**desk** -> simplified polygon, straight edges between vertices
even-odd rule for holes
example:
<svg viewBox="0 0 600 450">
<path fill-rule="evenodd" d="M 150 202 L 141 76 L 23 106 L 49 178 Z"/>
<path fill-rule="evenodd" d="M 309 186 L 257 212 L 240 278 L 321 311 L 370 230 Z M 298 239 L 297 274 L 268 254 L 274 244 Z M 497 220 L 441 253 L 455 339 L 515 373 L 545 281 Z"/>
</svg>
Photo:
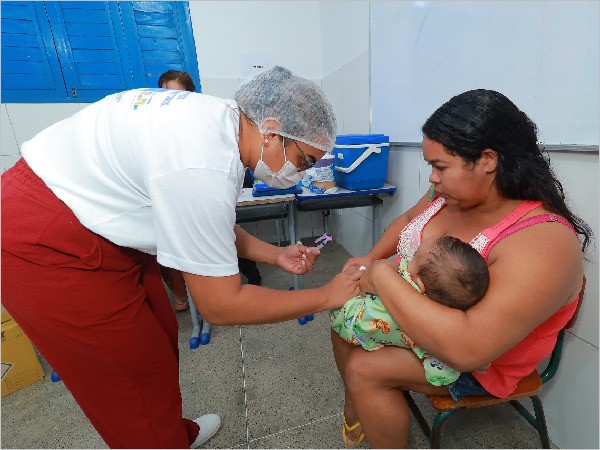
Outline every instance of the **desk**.
<svg viewBox="0 0 600 450">
<path fill-rule="evenodd" d="M 236 211 L 236 224 L 245 223 L 273 219 L 288 218 L 288 225 L 290 242 L 296 242 L 296 231 L 294 211 L 294 204 L 295 198 L 294 194 L 279 195 L 258 197 L 252 197 L 252 188 L 243 188 L 238 200 Z"/>
<path fill-rule="evenodd" d="M 380 224 L 379 213 L 380 207 L 383 201 L 378 195 L 385 194 L 392 195 L 396 192 L 396 187 L 392 185 L 386 184 L 383 187 L 375 189 L 352 191 L 338 187 L 338 192 L 331 194 L 316 194 L 303 187 L 303 193 L 296 195 L 297 203 L 297 209 L 300 211 L 312 211 L 351 208 L 365 206 L 373 206 L 372 218 L 373 220 L 373 246 L 378 241 Z"/>
<path fill-rule="evenodd" d="M 296 198 L 294 194 L 277 195 L 257 197 L 252 197 L 252 188 L 243 188 L 238 200 L 236 211 L 236 223 L 245 223 L 271 219 L 288 218 L 288 230 L 291 244 L 297 242 L 296 210 L 294 204 Z M 300 281 L 298 276 L 294 276 L 294 285 L 295 289 L 300 289 Z"/>
</svg>

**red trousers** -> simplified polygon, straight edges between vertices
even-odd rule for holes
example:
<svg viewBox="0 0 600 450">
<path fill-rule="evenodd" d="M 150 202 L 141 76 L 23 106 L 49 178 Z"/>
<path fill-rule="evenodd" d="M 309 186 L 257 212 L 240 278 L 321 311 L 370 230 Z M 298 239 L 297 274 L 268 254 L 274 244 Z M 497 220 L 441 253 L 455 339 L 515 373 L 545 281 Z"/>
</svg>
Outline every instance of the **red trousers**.
<svg viewBox="0 0 600 450">
<path fill-rule="evenodd" d="M 83 227 L 71 211 L 31 170 L 22 158 L 15 166 L 2 175 L 2 303 L 63 381 L 95 428 L 110 448 L 188 448 L 198 435 L 199 427 L 192 420 L 182 419 L 182 403 L 179 384 L 178 341 L 178 325 L 162 283 L 155 257 L 138 251 L 118 246 Z"/>
</svg>

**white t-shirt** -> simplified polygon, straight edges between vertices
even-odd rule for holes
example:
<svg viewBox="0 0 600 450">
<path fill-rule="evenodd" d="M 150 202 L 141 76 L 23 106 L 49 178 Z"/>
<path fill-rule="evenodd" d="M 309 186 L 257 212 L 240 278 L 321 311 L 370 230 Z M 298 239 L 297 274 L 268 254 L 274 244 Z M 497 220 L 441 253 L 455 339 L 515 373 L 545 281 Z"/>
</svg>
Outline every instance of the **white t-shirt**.
<svg viewBox="0 0 600 450">
<path fill-rule="evenodd" d="M 238 273 L 234 230 L 236 205 L 243 181 L 244 169 L 239 153 L 239 110 L 235 102 L 196 93 L 158 89 L 138 89 L 111 95 L 85 108 L 71 117 L 52 125 L 22 145 L 22 155 L 32 169 L 73 212 L 85 227 L 119 245 L 156 255 L 162 265 L 205 276 L 228 276 Z"/>
</svg>

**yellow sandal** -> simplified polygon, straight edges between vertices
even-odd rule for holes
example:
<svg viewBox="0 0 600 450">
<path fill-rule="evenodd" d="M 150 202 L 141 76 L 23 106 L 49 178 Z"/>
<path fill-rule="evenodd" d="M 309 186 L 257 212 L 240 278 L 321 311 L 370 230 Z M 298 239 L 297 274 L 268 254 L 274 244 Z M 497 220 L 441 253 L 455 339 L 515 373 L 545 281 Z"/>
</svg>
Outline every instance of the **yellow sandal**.
<svg viewBox="0 0 600 450">
<path fill-rule="evenodd" d="M 365 436 L 362 430 L 358 438 L 355 442 L 351 440 L 347 437 L 347 433 L 349 433 L 353 431 L 360 426 L 360 422 L 357 422 L 351 427 L 347 424 L 344 413 L 342 412 L 343 425 L 342 432 L 342 436 L 344 443 L 347 448 L 354 448 L 358 446 L 363 440 Z"/>
</svg>

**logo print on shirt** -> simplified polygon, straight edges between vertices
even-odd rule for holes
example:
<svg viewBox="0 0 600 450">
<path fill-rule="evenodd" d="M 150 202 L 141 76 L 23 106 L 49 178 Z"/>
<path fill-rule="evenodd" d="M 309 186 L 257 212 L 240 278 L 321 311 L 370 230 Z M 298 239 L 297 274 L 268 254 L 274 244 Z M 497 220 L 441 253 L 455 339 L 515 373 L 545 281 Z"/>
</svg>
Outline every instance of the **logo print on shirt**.
<svg viewBox="0 0 600 450">
<path fill-rule="evenodd" d="M 150 90 L 142 90 L 134 100 L 133 103 L 132 108 L 133 110 L 137 110 L 146 105 L 149 104 L 152 98 L 155 94 L 156 93 Z"/>
</svg>

